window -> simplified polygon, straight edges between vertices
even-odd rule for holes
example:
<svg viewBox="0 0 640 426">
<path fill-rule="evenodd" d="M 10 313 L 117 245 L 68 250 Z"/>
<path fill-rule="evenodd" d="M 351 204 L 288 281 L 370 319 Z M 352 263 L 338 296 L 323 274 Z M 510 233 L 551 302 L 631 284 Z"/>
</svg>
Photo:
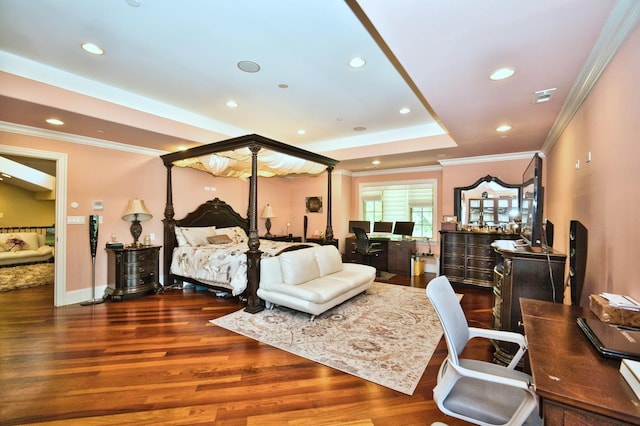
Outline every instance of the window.
<svg viewBox="0 0 640 426">
<path fill-rule="evenodd" d="M 363 220 L 374 221 L 415 221 L 413 236 L 433 238 L 433 230 L 434 216 L 436 211 L 434 195 L 436 191 L 436 179 L 430 179 L 421 181 L 378 183 L 374 184 L 361 184 L 360 189 L 360 197 Z"/>
</svg>

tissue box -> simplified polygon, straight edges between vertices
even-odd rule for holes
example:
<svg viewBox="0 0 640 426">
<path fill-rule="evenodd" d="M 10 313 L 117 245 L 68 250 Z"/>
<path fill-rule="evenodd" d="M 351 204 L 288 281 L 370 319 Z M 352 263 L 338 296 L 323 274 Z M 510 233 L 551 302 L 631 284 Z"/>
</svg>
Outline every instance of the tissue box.
<svg viewBox="0 0 640 426">
<path fill-rule="evenodd" d="M 640 312 L 627 309 L 623 309 L 610 306 L 608 300 L 599 295 L 593 294 L 590 297 L 590 309 L 601 321 L 615 324 L 626 325 L 636 327 L 640 327 Z"/>
<path fill-rule="evenodd" d="M 455 222 L 442 222 L 441 225 L 441 230 L 446 231 L 456 231 L 457 229 L 457 223 Z"/>
</svg>

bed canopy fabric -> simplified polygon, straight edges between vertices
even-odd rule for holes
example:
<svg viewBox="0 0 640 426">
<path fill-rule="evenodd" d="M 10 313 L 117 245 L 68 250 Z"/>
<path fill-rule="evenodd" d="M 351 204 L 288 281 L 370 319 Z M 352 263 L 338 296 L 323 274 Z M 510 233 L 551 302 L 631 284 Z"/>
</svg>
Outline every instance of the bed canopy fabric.
<svg viewBox="0 0 640 426">
<path fill-rule="evenodd" d="M 235 150 L 201 156 L 174 162 L 174 166 L 183 167 L 190 167 L 210 173 L 216 176 L 244 178 L 249 178 L 252 173 L 251 165 L 252 155 L 250 148 L 246 147 Z M 293 174 L 304 174 L 317 175 L 322 173 L 326 170 L 326 166 L 286 154 L 264 149 L 259 152 L 258 159 L 258 177 L 265 177 L 281 176 Z"/>
<path fill-rule="evenodd" d="M 184 167 L 193 167 L 220 176 L 249 178 L 248 228 L 247 275 L 248 283 L 246 293 L 247 302 L 246 311 L 254 313 L 264 309 L 264 304 L 257 294 L 259 283 L 260 244 L 257 227 L 257 177 L 280 176 L 288 174 L 319 174 L 327 171 L 327 222 L 325 234 L 327 240 L 333 241 L 333 231 L 331 221 L 331 184 L 332 170 L 339 161 L 255 134 L 251 134 L 160 156 L 167 170 L 167 188 L 164 224 L 164 234 L 165 246 L 164 252 L 165 284 L 170 278 L 169 269 L 173 245 L 167 242 L 175 240 L 175 225 L 171 173 L 173 166 Z"/>
</svg>

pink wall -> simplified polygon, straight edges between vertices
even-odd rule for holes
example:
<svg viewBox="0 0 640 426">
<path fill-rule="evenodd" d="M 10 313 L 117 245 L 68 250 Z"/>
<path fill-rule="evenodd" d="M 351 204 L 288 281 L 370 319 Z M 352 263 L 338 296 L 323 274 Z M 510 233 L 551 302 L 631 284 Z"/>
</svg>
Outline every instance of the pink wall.
<svg viewBox="0 0 640 426">
<path fill-rule="evenodd" d="M 589 230 L 588 257 L 585 283 L 581 305 L 588 305 L 588 295 L 604 291 L 627 294 L 640 299 L 640 288 L 634 274 L 637 258 L 635 251 L 640 232 L 635 220 L 640 210 L 640 199 L 636 186 L 640 180 L 640 168 L 636 163 L 639 153 L 640 117 L 640 85 L 637 80 L 640 70 L 640 26 L 634 31 L 624 43 L 568 126 L 547 156 L 545 164 L 548 185 L 544 208 L 556 226 L 556 248 L 568 253 L 568 229 L 570 220 L 580 220 Z M 587 163 L 588 152 L 592 152 L 592 161 Z M 579 170 L 574 169 L 577 159 L 581 165 Z"/>
</svg>

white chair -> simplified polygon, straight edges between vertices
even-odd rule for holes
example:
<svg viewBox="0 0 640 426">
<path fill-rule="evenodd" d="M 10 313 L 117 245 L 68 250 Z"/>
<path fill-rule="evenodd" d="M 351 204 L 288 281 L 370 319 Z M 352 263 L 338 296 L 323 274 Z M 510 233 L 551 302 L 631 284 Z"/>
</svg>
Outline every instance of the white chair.
<svg viewBox="0 0 640 426">
<path fill-rule="evenodd" d="M 479 425 L 538 425 L 542 423 L 537 411 L 537 397 L 533 389 L 531 376 L 513 369 L 527 350 L 525 338 L 518 333 L 469 327 L 466 318 L 457 298 L 446 276 L 440 276 L 429 282 L 426 292 L 440 319 L 449 353 L 440 368 L 434 393 L 434 400 L 441 411 L 446 414 Z M 459 358 L 468 341 L 477 337 L 516 343 L 520 347 L 509 366 L 503 366 L 483 361 Z"/>
</svg>

